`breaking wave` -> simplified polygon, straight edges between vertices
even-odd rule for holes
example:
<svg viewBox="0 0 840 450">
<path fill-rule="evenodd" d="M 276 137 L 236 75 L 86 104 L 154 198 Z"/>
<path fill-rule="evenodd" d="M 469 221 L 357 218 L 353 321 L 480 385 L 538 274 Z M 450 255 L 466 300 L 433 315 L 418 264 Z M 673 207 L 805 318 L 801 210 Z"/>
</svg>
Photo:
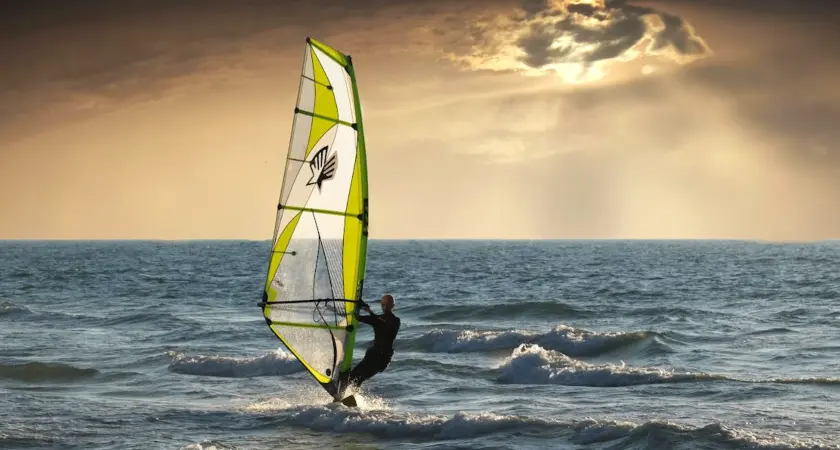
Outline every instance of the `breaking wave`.
<svg viewBox="0 0 840 450">
<path fill-rule="evenodd" d="M 568 422 L 550 418 L 538 418 L 516 415 L 460 412 L 452 416 L 427 414 L 414 414 L 389 410 L 360 411 L 326 406 L 299 406 L 284 410 L 285 416 L 279 422 L 329 433 L 357 433 L 391 439 L 446 440 L 464 439 L 499 434 L 531 436 L 556 440 L 561 439 L 576 445 L 607 444 L 613 449 L 667 448 L 693 441 L 701 447 L 771 449 L 840 449 L 837 445 L 820 439 L 802 439 L 794 436 L 766 431 L 740 429 L 717 423 L 697 427 L 666 421 L 650 421 L 642 423 L 587 419 Z"/>
<path fill-rule="evenodd" d="M 507 384 L 551 384 L 575 386 L 604 387 L 614 387 L 638 385 L 706 381 L 724 381 L 744 383 L 808 384 L 821 385 L 840 385 L 840 378 L 820 378 L 816 377 L 760 379 L 744 379 L 721 375 L 698 372 L 680 372 L 664 368 L 642 367 L 629 366 L 625 364 L 592 364 L 571 358 L 565 354 L 543 348 L 538 345 L 524 344 L 516 348 L 499 369 L 498 381 Z"/>
<path fill-rule="evenodd" d="M 636 367 L 631 367 L 624 364 L 591 364 L 573 359 L 562 353 L 548 350 L 538 345 L 523 344 L 514 350 L 512 355 L 502 365 L 498 378 L 500 382 L 511 384 L 554 384 L 578 386 L 611 387 L 645 384 L 670 383 L 692 381 L 726 379 L 723 377 L 700 373 L 676 373 L 668 369 Z"/>
<path fill-rule="evenodd" d="M 448 353 L 483 352 L 514 349 L 523 344 L 535 344 L 547 349 L 556 350 L 570 356 L 591 356 L 598 355 L 654 338 L 657 334 L 649 331 L 633 332 L 597 332 L 561 325 L 553 328 L 550 332 L 544 333 L 525 331 L 434 330 L 400 345 L 433 352 Z"/>
</svg>

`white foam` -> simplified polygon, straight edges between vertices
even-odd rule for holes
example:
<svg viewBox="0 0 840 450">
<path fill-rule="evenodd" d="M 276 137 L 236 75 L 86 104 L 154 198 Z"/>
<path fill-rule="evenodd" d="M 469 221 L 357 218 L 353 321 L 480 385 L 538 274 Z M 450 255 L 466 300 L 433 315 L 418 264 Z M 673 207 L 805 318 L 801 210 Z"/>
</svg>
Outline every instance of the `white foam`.
<svg viewBox="0 0 840 450">
<path fill-rule="evenodd" d="M 235 448 L 220 444 L 212 441 L 206 440 L 201 442 L 187 445 L 180 448 L 180 450 L 223 450 Z"/>
<path fill-rule="evenodd" d="M 489 413 L 470 413 L 460 412 L 451 417 L 435 415 L 423 415 L 408 413 L 399 413 L 391 411 L 379 411 L 367 412 L 350 409 L 335 409 L 327 407 L 307 407 L 295 412 L 289 420 L 293 423 L 321 431 L 345 433 L 367 433 L 383 437 L 407 437 L 414 436 L 435 439 L 460 439 L 514 429 L 524 426 L 545 425 L 562 425 L 560 422 L 500 415 Z"/>
<path fill-rule="evenodd" d="M 573 359 L 561 353 L 548 350 L 537 345 L 523 344 L 516 348 L 510 357 L 506 359 L 500 368 L 499 381 L 512 384 L 558 384 L 563 385 L 608 387 L 685 381 L 703 379 L 719 379 L 722 377 L 700 373 L 677 373 L 668 369 L 625 366 L 625 363 L 596 365 Z"/>
<path fill-rule="evenodd" d="M 416 339 L 420 346 L 432 352 L 449 353 L 475 352 L 499 350 L 514 348 L 520 344 L 529 340 L 533 336 L 526 332 L 512 331 L 497 332 L 489 331 L 477 331 L 433 330 Z"/>
<path fill-rule="evenodd" d="M 802 449 L 807 449 L 811 450 L 820 449 L 840 449 L 840 445 L 823 439 L 813 438 L 802 438 L 769 431 L 762 431 L 759 435 L 759 432 L 733 428 L 718 424 L 714 424 L 702 428 L 700 431 L 724 437 L 727 441 L 736 443 L 744 447 L 758 447 L 764 449 L 777 449 L 784 450 L 793 449 L 797 450 Z"/>
<path fill-rule="evenodd" d="M 740 447 L 762 449 L 840 449 L 837 445 L 822 439 L 804 439 L 786 434 L 763 430 L 748 430 L 738 429 L 715 423 L 700 427 L 668 421 L 657 420 L 641 423 L 625 421 L 587 419 L 567 421 L 490 413 L 458 412 L 453 415 L 425 414 L 379 409 L 366 411 L 360 408 L 347 408 L 337 404 L 288 406 L 288 401 L 273 399 L 262 404 L 272 404 L 286 412 L 283 422 L 319 431 L 333 433 L 360 433 L 395 439 L 415 438 L 425 440 L 465 439 L 499 433 L 514 433 L 526 430 L 547 431 L 570 440 L 573 444 L 586 446 L 601 443 L 610 443 L 614 446 L 635 447 L 633 440 L 646 441 L 654 434 L 665 443 L 689 442 L 710 443 L 720 447 L 728 447 L 734 444 Z M 255 408 L 251 410 L 263 412 L 268 409 Z"/>
<path fill-rule="evenodd" d="M 563 325 L 559 325 L 553 328 L 551 332 L 541 335 L 534 343 L 544 348 L 559 351 L 569 356 L 583 356 L 601 353 L 634 342 L 640 341 L 651 337 L 652 333 L 648 332 L 596 332 Z"/>
<path fill-rule="evenodd" d="M 196 355 L 186 355 L 174 352 L 167 352 L 172 359 L 169 368 L 174 372 L 184 374 L 206 376 L 241 378 L 268 376 L 275 376 L 289 374 L 302 371 L 303 369 L 299 362 L 291 355 L 279 349 L 275 351 L 261 356 L 247 357 L 214 356 Z"/>
</svg>

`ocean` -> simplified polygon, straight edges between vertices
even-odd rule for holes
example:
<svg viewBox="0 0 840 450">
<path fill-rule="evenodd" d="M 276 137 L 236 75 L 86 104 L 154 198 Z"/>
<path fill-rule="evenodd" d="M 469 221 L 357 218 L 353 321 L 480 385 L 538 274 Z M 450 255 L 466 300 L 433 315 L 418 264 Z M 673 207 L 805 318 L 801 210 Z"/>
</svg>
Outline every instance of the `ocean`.
<svg viewBox="0 0 840 450">
<path fill-rule="evenodd" d="M 0 449 L 737 449 L 840 448 L 840 242 L 791 244 L 727 241 L 372 241 L 364 293 L 376 312 L 380 295 L 392 292 L 402 324 L 391 366 L 363 385 L 357 410 L 337 405 L 298 364 L 266 326 L 259 308 L 269 249 L 266 241 L 107 241 L 0 241 Z M 363 325 L 357 340 L 357 362 L 373 334 Z"/>
</svg>

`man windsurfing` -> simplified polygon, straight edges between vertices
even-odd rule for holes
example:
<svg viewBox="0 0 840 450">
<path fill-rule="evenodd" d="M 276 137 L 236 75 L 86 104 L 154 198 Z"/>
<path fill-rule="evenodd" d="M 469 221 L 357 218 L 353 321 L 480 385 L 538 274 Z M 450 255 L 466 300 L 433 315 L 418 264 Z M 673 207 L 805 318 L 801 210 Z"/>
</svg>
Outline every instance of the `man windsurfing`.
<svg viewBox="0 0 840 450">
<path fill-rule="evenodd" d="M 372 312 L 369 306 L 365 302 L 360 302 L 361 308 L 357 308 L 357 318 L 360 323 L 365 323 L 373 327 L 374 339 L 372 345 L 368 348 L 362 361 L 354 368 L 350 372 L 342 374 L 339 394 L 335 401 L 340 401 L 344 396 L 346 389 L 351 386 L 357 388 L 365 381 L 387 368 L 393 355 L 393 343 L 399 330 L 401 322 L 399 318 L 392 313 L 396 301 L 392 295 L 387 294 L 382 297 L 380 303 L 383 313 L 378 315 Z M 358 315 L 359 310 L 366 310 L 370 315 Z"/>
</svg>

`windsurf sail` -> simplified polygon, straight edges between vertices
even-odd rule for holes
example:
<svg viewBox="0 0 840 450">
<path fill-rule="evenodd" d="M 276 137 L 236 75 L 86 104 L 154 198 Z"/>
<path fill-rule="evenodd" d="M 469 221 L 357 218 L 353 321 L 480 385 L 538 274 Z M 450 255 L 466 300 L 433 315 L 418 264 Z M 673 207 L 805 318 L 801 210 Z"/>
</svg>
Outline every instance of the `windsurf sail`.
<svg viewBox="0 0 840 450">
<path fill-rule="evenodd" d="M 337 396 L 339 375 L 351 369 L 357 322 L 354 313 L 363 291 L 368 228 L 368 193 L 366 155 L 359 96 L 351 57 L 312 38 L 307 38 L 290 141 L 276 219 L 271 253 L 261 306 L 267 324 L 276 336 L 314 378 L 333 396 Z"/>
</svg>

